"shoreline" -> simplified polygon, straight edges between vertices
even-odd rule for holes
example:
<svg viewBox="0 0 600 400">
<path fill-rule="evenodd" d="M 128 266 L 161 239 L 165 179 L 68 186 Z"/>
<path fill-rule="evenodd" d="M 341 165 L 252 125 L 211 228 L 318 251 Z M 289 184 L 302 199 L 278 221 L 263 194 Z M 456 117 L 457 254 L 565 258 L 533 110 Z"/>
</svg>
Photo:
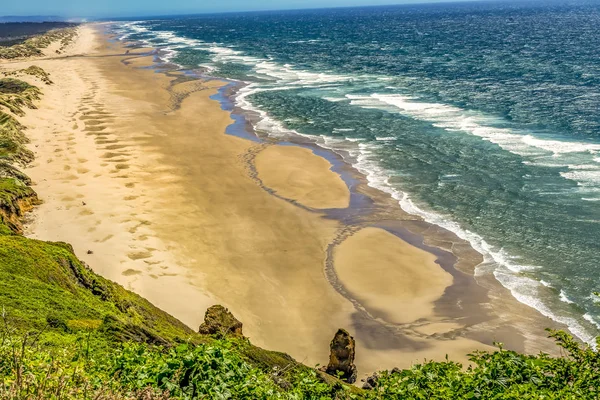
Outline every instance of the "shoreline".
<svg viewBox="0 0 600 400">
<path fill-rule="evenodd" d="M 460 270 L 467 269 L 464 265 L 456 266 L 457 260 L 452 260 L 448 252 L 443 249 L 443 247 L 433 246 L 433 243 L 440 245 L 443 242 L 434 236 L 429 239 L 425 236 L 420 237 L 418 232 L 426 232 L 432 229 L 427 223 L 415 219 L 407 218 L 398 211 L 389 207 L 394 201 L 376 189 L 368 187 L 365 182 L 366 178 L 351 166 L 346 164 L 340 156 L 334 153 L 329 153 L 331 157 L 324 157 L 325 160 L 332 164 L 332 173 L 337 173 L 336 168 L 343 169 L 348 174 L 345 180 L 343 174 L 340 174 L 342 180 L 347 181 L 350 176 L 354 183 L 348 190 L 350 193 L 350 207 L 344 212 L 344 209 L 328 210 L 326 213 L 304 209 L 302 211 L 296 210 L 293 207 L 298 207 L 294 204 L 282 205 L 280 197 L 278 200 L 267 200 L 280 210 L 280 212 L 289 215 L 290 221 L 297 221 L 293 223 L 303 226 L 306 232 L 322 232 L 317 245 L 313 243 L 310 248 L 316 251 L 317 254 L 311 254 L 309 264 L 313 266 L 319 259 L 318 254 L 328 255 L 325 261 L 326 266 L 331 258 L 329 271 L 333 270 L 335 272 L 335 265 L 331 256 L 336 248 L 334 233 L 337 231 L 344 233 L 344 228 L 360 225 L 361 228 L 381 229 L 391 233 L 404 243 L 419 249 L 428 249 L 431 252 L 433 248 L 438 250 L 434 254 L 442 268 L 453 276 L 453 283 L 442 290 L 437 301 L 434 302 L 434 314 L 442 315 L 442 318 L 430 322 L 429 324 L 418 323 L 415 326 L 408 326 L 408 331 L 405 326 L 403 334 L 406 336 L 403 340 L 392 340 L 393 337 L 397 337 L 398 333 L 390 333 L 390 329 L 398 328 L 397 324 L 392 327 L 384 323 L 380 323 L 377 318 L 370 318 L 368 312 L 366 316 L 339 298 L 339 290 L 331 290 L 335 288 L 331 287 L 328 291 L 321 281 L 320 287 L 331 301 L 336 303 L 336 307 L 341 307 L 342 313 L 332 311 L 335 309 L 330 309 L 331 314 L 344 314 L 346 319 L 345 322 L 340 318 L 332 324 L 347 324 L 347 328 L 358 331 L 357 346 L 359 346 L 357 364 L 359 365 L 359 371 L 361 376 L 371 372 L 369 369 L 373 367 L 375 362 L 381 362 L 381 366 L 372 370 L 406 365 L 401 363 L 411 363 L 422 358 L 442 359 L 446 349 L 451 349 L 453 347 L 448 345 L 449 341 L 460 342 L 457 346 L 455 342 L 452 354 L 457 355 L 462 352 L 463 357 L 470 351 L 474 350 L 477 342 L 491 343 L 493 332 L 485 332 L 486 324 L 489 324 L 493 319 L 487 319 L 485 305 L 487 295 L 475 292 L 474 288 L 482 288 L 475 282 L 475 278 L 470 279 L 469 276 Z M 217 302 L 214 299 L 224 300 L 223 294 L 213 297 L 203 280 L 207 278 L 206 276 L 195 276 L 202 271 L 181 260 L 187 258 L 181 255 L 169 261 L 166 256 L 178 252 L 175 244 L 182 241 L 177 241 L 177 235 L 173 236 L 172 232 L 167 232 L 169 229 L 175 227 L 174 225 L 152 228 L 141 235 L 153 236 L 157 238 L 157 242 L 150 246 L 160 248 L 149 253 L 160 253 L 163 258 L 160 262 L 171 268 L 179 265 L 177 276 L 182 276 L 194 293 L 202 292 L 203 296 L 195 304 L 189 304 L 189 300 L 187 302 L 177 302 L 176 299 L 165 302 L 165 299 L 162 299 L 162 305 L 159 294 L 151 292 L 155 290 L 150 288 L 166 286 L 168 278 L 177 279 L 166 275 L 156 275 L 158 278 L 148 276 L 148 279 L 142 279 L 146 274 L 143 268 L 137 269 L 128 268 L 121 271 L 99 270 L 105 276 L 117 281 L 128 282 L 135 292 L 146 291 L 146 296 L 158 306 L 173 314 L 195 328 L 194 324 L 196 317 L 194 315 L 203 314 L 203 304 L 209 304 L 211 301 Z M 139 103 L 145 107 L 144 116 L 151 125 L 155 124 L 151 133 L 147 133 L 144 136 L 133 141 L 133 145 L 130 145 L 132 153 L 142 157 L 143 150 L 151 150 L 156 158 L 154 165 L 165 169 L 164 181 L 173 189 L 181 180 L 185 180 L 187 177 L 178 175 L 179 169 L 167 166 L 165 161 L 172 162 L 172 157 L 176 152 L 160 153 L 157 149 L 165 140 L 153 140 L 152 135 L 157 135 L 157 138 L 168 140 L 164 136 L 165 129 L 170 129 L 170 124 L 172 121 L 167 121 L 170 116 L 178 116 L 180 120 L 183 115 L 191 117 L 198 112 L 196 104 L 194 111 L 190 110 L 190 99 L 193 99 L 194 103 L 199 103 L 211 108 L 209 101 L 217 103 L 217 100 L 211 98 L 218 96 L 225 86 L 205 81 L 189 81 L 180 83 L 183 85 L 182 93 L 185 94 L 180 109 L 172 110 L 165 114 L 166 117 L 158 122 L 151 109 L 153 102 L 149 101 L 148 104 L 141 101 Z M 299 324 L 294 327 L 301 331 L 311 332 L 311 334 L 302 338 L 307 340 L 303 347 L 290 350 L 289 343 L 257 337 L 256 339 L 261 346 L 292 353 L 295 358 L 300 359 L 306 358 L 311 361 L 322 362 L 327 352 L 323 350 L 328 344 L 330 332 L 314 333 L 321 329 L 326 330 L 325 327 L 315 327 L 308 329 Z M 134 79 L 132 74 L 142 74 L 139 68 L 153 69 L 152 62 L 143 59 L 149 56 L 130 54 L 129 55 L 122 54 L 115 58 L 131 59 L 131 62 L 127 67 L 132 70 L 129 74 L 124 71 L 108 85 L 99 92 L 115 90 L 119 83 L 115 82 L 120 79 L 122 82 L 130 79 Z M 470 314 L 478 314 L 471 316 L 472 320 L 464 323 L 459 328 L 456 325 L 448 325 L 454 319 L 455 324 L 459 314 L 462 313 L 464 317 L 465 312 L 459 310 L 456 303 L 464 297 L 472 296 L 471 298 L 476 305 L 470 310 Z M 265 328 L 257 325 L 260 325 L 264 320 L 269 320 L 258 315 L 255 317 L 258 321 L 251 321 L 254 312 L 250 309 L 244 311 L 244 316 L 240 319 L 250 325 L 251 338 L 255 341 L 252 332 L 264 332 Z M 175 197 L 182 196 L 183 207 L 175 212 L 168 210 L 164 203 L 159 208 L 172 218 L 181 218 L 179 211 L 191 211 L 199 215 L 197 210 L 195 211 L 189 208 L 189 204 L 186 204 L 184 196 L 189 196 L 189 193 L 175 193 Z M 123 171 L 135 169 L 135 165 L 130 165 L 132 156 L 124 162 L 118 162 L 119 158 L 116 158 L 116 166 L 121 165 L 121 167 L 116 167 L 113 180 L 130 178 L 121 178 L 126 175 Z M 526 348 L 526 340 L 519 337 L 521 333 L 506 332 L 501 335 L 509 340 L 504 341 L 509 344 L 509 346 Z M 228 114 L 227 116 L 212 111 L 210 115 L 218 115 L 221 126 L 227 123 L 220 134 L 226 133 L 230 127 L 236 123 L 231 121 L 237 121 Z M 305 147 L 309 149 L 315 157 L 322 157 L 329 150 L 320 148 L 317 144 L 302 144 L 291 143 L 293 146 Z M 149 259 L 143 251 L 139 253 L 128 250 L 129 254 L 137 255 L 125 263 L 129 266 L 129 264 L 141 265 L 146 269 L 147 265 L 143 265 L 144 261 Z M 255 144 L 240 143 L 237 140 L 247 141 L 248 138 L 236 138 L 236 141 L 223 141 L 227 144 L 235 143 L 236 148 L 243 150 L 258 145 Z M 194 91 L 186 86 L 194 86 L 193 82 L 200 82 L 200 86 L 207 86 L 208 91 L 213 94 L 204 97 L 204 88 L 200 92 Z M 315 271 L 311 266 L 311 279 L 318 279 L 319 274 L 327 276 L 327 266 Z M 88 261 L 98 271 L 98 259 L 94 260 L 97 250 L 87 258 L 81 254 L 78 255 Z M 171 77 L 156 78 L 160 85 L 168 85 L 167 87 L 176 88 L 178 85 L 172 85 Z M 186 304 L 191 308 L 193 307 L 198 308 L 194 311 L 190 310 L 188 312 L 190 315 L 184 319 L 181 311 L 182 304 Z M 45 199 L 55 188 L 48 185 L 40 191 L 40 196 Z M 295 248 L 295 251 L 300 251 L 297 238 L 291 238 L 289 249 Z M 236 176 L 247 169 L 248 163 L 242 158 L 243 168 L 232 170 Z M 164 215 L 161 217 L 155 215 L 149 219 L 155 218 L 156 223 L 149 226 L 164 224 Z M 252 196 L 266 200 L 266 197 L 256 194 L 249 185 L 246 189 L 247 194 L 253 193 Z M 312 346 L 311 340 L 322 335 L 323 343 L 319 343 L 317 346 Z M 340 157 L 342 163 L 337 166 L 329 160 Z M 168 102 L 170 97 L 163 93 L 160 96 L 161 101 Z M 135 182 L 134 187 L 125 188 L 137 191 L 136 186 L 143 186 L 143 182 Z M 185 295 L 180 289 L 171 293 L 177 293 L 181 297 L 192 296 L 192 294 Z M 63 204 L 69 200 L 58 199 L 53 205 Z M 312 310 L 318 310 L 323 305 L 317 304 L 312 304 Z M 137 177 L 150 177 L 149 171 L 140 171 L 145 172 Z M 260 278 L 262 284 L 269 282 L 268 276 Z M 107 146 L 119 146 L 119 143 L 100 143 Z M 143 82 L 149 75 L 146 73 L 144 79 L 138 77 L 136 82 Z M 467 288 L 474 293 L 465 296 L 464 289 Z M 108 63 L 104 66 L 104 74 L 109 67 L 115 64 Z M 184 253 L 194 253 L 197 250 L 188 248 Z M 301 315 L 299 319 L 304 325 L 308 322 Z M 311 352 L 313 353 L 309 358 L 300 352 Z M 305 222 L 300 223 L 303 219 L 310 219 L 308 226 L 305 226 Z M 235 306 L 228 304 L 234 312 L 238 312 Z M 97 173 L 99 174 L 103 163 L 99 163 Z M 270 215 L 262 210 L 259 210 L 262 216 Z M 80 253 L 82 245 L 76 246 L 76 250 Z M 479 329 L 474 333 L 472 327 L 477 325 Z M 315 354 L 321 354 L 319 360 L 315 360 Z M 195 196 L 205 196 L 205 193 L 196 193 Z M 232 161 L 240 157 L 240 154 L 231 158 Z M 240 175 L 238 183 L 245 182 Z M 197 190 L 193 188 L 185 188 L 184 191 Z M 287 228 L 279 231 L 289 234 Z M 128 121 L 122 123 L 125 125 L 121 128 L 126 129 Z M 265 148 L 271 148 L 282 143 L 274 144 Z M 318 214 L 309 218 L 307 213 Z M 479 340 L 467 339 L 464 337 L 479 338 Z M 319 348 L 316 352 L 315 349 L 309 349 L 307 346 Z M 118 119 L 118 115 L 113 114 L 111 118 Z M 148 206 L 143 203 L 138 204 L 143 208 Z M 248 254 L 245 249 L 238 254 Z M 145 199 L 151 203 L 157 199 Z M 94 126 L 86 126 L 93 129 L 87 133 L 93 132 Z M 101 114 L 96 114 L 97 120 L 100 119 Z M 66 143 L 68 143 L 74 139 L 67 138 Z M 410 360 L 406 359 L 413 355 L 416 357 Z M 178 286 L 171 283 L 171 289 Z M 223 103 L 218 103 L 223 111 Z M 67 186 L 72 186 L 72 182 L 67 182 Z M 129 207 L 131 213 L 135 206 Z M 106 214 L 109 216 L 114 213 L 112 211 Z M 353 196 L 359 200 L 353 202 Z M 240 288 L 244 282 L 238 282 Z M 332 241 L 323 240 L 331 237 Z M 190 271 L 193 271 L 194 276 L 190 276 Z M 64 84 L 58 80 L 57 85 Z M 132 273 L 125 274 L 128 271 L 136 271 Z M 142 148 L 134 149 L 141 144 Z M 38 215 L 49 211 L 38 212 Z M 307 336 L 313 335 L 313 339 L 310 339 Z M 185 127 L 190 127 L 182 125 L 182 132 Z M 229 152 L 236 152 L 230 149 L 227 150 Z M 134 109 L 132 113 L 138 115 Z M 174 144 L 182 145 L 178 142 L 174 142 Z M 260 178 L 260 171 L 256 172 Z M 53 234 L 50 230 L 46 234 Z M 140 287 L 140 278 L 143 282 Z M 162 284 L 153 283 L 153 280 Z M 366 362 L 365 357 L 371 361 Z M 244 118 L 245 123 L 250 123 Z M 88 150 L 92 149 L 90 147 L 85 147 Z M 530 310 L 527 306 L 520 305 Z M 196 122 L 202 122 L 196 118 Z M 37 175 L 37 181 L 41 175 Z M 280 258 L 283 262 L 286 258 Z M 227 304 L 227 300 L 221 302 Z M 479 348 L 485 348 L 482 344 Z M 230 251 L 231 254 L 228 257 L 235 253 Z M 292 308 L 291 311 L 298 312 Z M 235 114 L 235 110 L 232 110 L 232 113 Z M 144 126 L 142 123 L 137 126 Z M 100 139 L 100 142 L 107 139 Z M 132 193 L 127 196 L 134 196 Z M 256 210 L 250 207 L 249 210 Z M 165 291 L 161 288 L 162 294 Z M 400 209 L 396 203 L 396 208 Z M 180 282 L 182 286 L 185 282 Z M 175 308 L 178 312 L 173 312 Z M 93 144 L 97 147 L 98 143 Z M 267 195 L 275 198 L 268 193 Z M 189 89 L 191 92 L 185 92 Z M 260 154 L 260 151 L 254 155 Z M 256 269 L 257 273 L 260 269 Z M 120 276 L 117 272 L 121 272 Z M 428 330 L 428 326 L 432 329 Z M 328 285 L 332 282 L 327 282 Z"/>
</svg>

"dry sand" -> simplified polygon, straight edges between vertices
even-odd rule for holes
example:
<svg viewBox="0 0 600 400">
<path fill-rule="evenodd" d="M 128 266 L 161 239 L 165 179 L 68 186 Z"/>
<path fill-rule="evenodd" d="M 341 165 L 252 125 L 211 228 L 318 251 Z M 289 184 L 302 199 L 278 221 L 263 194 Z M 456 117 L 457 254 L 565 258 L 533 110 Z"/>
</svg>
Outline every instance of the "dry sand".
<svg viewBox="0 0 600 400">
<path fill-rule="evenodd" d="M 340 326 L 348 329 L 357 339 L 357 364 L 361 374 L 396 366 L 405 367 L 422 358 L 443 359 L 447 353 L 459 361 L 481 344 L 452 333 L 458 323 L 434 315 L 432 304 L 453 279 L 434 263 L 436 258 L 383 231 L 368 228 L 348 238 L 336 251 L 336 272 L 355 298 L 344 297 L 325 277 L 328 245 L 342 238 L 343 224 L 271 194 L 260 182 L 284 197 L 313 208 L 347 207 L 349 200 L 348 188 L 331 170 L 328 162 L 303 148 L 262 145 L 223 133 L 232 120 L 211 97 L 223 83 L 191 81 L 175 74 L 170 76 L 139 67 L 151 64 L 152 57 L 104 56 L 125 53 L 117 44 L 109 43 L 91 27 L 83 27 L 78 42 L 68 50 L 70 54 L 91 54 L 95 56 L 39 60 L 34 63 L 48 71 L 56 84 L 45 88 L 41 106 L 24 117 L 36 156 L 35 164 L 26 171 L 35 182 L 35 189 L 45 203 L 37 209 L 27 232 L 34 238 L 72 242 L 77 254 L 97 272 L 142 295 L 193 328 L 200 324 L 206 307 L 217 302 L 230 308 L 244 324 L 244 332 L 257 345 L 285 352 L 310 365 L 327 361 L 329 341 Z M 2 64 L 8 68 L 21 68 L 32 63 Z M 253 165 L 259 178 L 253 178 Z"/>
</svg>

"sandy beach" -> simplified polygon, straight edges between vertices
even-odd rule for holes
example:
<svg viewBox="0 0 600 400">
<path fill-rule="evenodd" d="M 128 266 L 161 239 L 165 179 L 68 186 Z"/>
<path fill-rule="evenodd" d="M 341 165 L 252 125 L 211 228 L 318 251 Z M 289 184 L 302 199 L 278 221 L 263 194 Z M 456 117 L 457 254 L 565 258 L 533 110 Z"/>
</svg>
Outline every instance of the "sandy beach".
<svg viewBox="0 0 600 400">
<path fill-rule="evenodd" d="M 36 159 L 26 171 L 43 203 L 30 215 L 26 235 L 38 239 L 71 242 L 78 256 L 100 274 L 140 294 L 196 330 L 208 306 L 219 303 L 229 308 L 244 325 L 244 332 L 255 345 L 288 353 L 308 366 L 327 362 L 330 340 L 338 328 L 345 328 L 357 339 L 357 365 L 361 377 L 376 370 L 408 366 L 424 359 L 467 361 L 467 352 L 488 348 L 501 335 L 491 327 L 498 326 L 501 316 L 478 306 L 488 300 L 472 298 L 473 308 L 456 315 L 441 299 L 470 303 L 469 291 L 461 291 L 459 283 L 473 278 L 465 272 L 443 268 L 446 255 L 427 251 L 395 234 L 395 215 L 380 210 L 377 223 L 350 226 L 326 211 L 348 209 L 352 192 L 327 159 L 317 155 L 308 147 L 255 142 L 224 133 L 232 118 L 213 97 L 225 82 L 194 79 L 175 72 L 161 73 L 152 68 L 152 49 L 125 49 L 120 43 L 107 41 L 102 26 L 85 25 L 64 56 L 0 64 L 6 71 L 36 64 L 48 72 L 55 84 L 44 88 L 40 106 L 23 117 Z M 538 339 L 507 328 L 500 338 L 522 349 Z M 461 253 L 470 252 L 463 244 L 455 245 L 433 236 L 424 242 Z M 417 221 L 407 222 L 414 232 L 433 230 Z M 518 322 L 526 326 L 532 320 L 523 318 Z M 364 195 L 381 196 L 364 189 Z M 393 204 L 387 198 L 376 204 Z"/>
</svg>

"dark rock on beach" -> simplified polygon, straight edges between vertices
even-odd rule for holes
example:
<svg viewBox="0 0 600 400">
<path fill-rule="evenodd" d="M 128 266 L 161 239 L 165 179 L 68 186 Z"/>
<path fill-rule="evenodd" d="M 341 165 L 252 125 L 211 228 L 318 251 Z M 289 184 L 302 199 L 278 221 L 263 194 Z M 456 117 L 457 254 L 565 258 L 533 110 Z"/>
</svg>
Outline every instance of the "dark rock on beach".
<svg viewBox="0 0 600 400">
<path fill-rule="evenodd" d="M 218 334 L 223 335 L 236 335 L 243 336 L 242 329 L 242 323 L 236 319 L 228 309 L 220 305 L 215 305 L 208 308 L 205 314 L 204 321 L 199 328 L 199 333 L 210 335 Z"/>
<path fill-rule="evenodd" d="M 355 340 L 345 329 L 339 329 L 330 344 L 330 356 L 329 363 L 325 370 L 326 373 L 333 376 L 339 377 L 348 383 L 354 383 L 357 378 L 357 370 L 354 364 L 355 354 Z"/>
<path fill-rule="evenodd" d="M 373 375 L 366 378 L 365 382 L 362 387 L 363 389 L 367 390 L 371 390 L 377 387 L 379 376 L 376 372 Z"/>
</svg>

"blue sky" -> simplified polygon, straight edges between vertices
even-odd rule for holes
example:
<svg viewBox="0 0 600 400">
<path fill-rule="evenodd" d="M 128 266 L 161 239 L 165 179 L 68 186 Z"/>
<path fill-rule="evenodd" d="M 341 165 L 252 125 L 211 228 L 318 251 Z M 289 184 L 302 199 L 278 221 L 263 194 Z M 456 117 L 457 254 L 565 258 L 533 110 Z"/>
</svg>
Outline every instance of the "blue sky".
<svg viewBox="0 0 600 400">
<path fill-rule="evenodd" d="M 80 16 L 105 17 L 157 15 L 162 14 L 177 14 L 211 12 L 289 9 L 350 6 L 443 2 L 451 0 L 0 0 L 3 4 L 0 10 L 0 15 L 55 15 L 71 17 Z"/>
</svg>

